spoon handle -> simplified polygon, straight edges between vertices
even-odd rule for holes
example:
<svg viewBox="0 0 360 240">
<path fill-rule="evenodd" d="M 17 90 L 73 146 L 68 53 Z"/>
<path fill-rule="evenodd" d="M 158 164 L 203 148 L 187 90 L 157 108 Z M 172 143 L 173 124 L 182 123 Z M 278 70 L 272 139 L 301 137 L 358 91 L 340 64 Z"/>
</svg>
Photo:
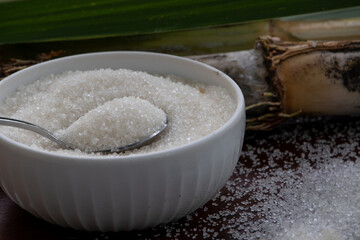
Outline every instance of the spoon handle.
<svg viewBox="0 0 360 240">
<path fill-rule="evenodd" d="M 24 121 L 16 119 L 8 118 L 4 117 L 0 117 L 0 125 L 14 127 L 23 129 L 31 131 L 39 134 L 55 142 L 61 146 L 63 148 L 64 148 L 68 149 L 69 147 L 62 141 L 50 132 L 47 130 L 41 127 L 31 123 Z"/>
</svg>

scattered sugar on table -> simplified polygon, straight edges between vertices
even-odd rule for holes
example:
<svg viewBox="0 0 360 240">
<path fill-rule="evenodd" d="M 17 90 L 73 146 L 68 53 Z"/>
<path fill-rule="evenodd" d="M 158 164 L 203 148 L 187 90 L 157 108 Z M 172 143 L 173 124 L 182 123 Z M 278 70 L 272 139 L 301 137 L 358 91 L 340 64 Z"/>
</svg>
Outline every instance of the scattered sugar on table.
<svg viewBox="0 0 360 240">
<path fill-rule="evenodd" d="M 154 229 L 155 233 L 166 232 L 157 239 L 184 239 L 262 240 L 266 239 L 287 240 L 360 240 L 360 155 L 360 126 L 356 120 L 346 121 L 346 125 L 343 123 L 324 119 L 320 122 L 315 121 L 313 128 L 306 121 L 293 125 L 285 126 L 273 132 L 267 133 L 248 133 L 245 142 L 243 153 L 231 178 L 219 194 L 201 209 L 177 222 L 168 224 Z M 151 239 L 151 233 L 145 232 L 140 234 L 139 239 Z"/>
</svg>

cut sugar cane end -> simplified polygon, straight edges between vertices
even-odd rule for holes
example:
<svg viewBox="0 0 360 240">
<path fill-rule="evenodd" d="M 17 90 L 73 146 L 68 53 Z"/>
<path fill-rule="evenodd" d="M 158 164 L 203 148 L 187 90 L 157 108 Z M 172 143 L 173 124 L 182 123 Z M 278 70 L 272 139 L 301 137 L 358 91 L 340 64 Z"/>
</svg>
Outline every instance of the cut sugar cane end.
<svg viewBox="0 0 360 240">
<path fill-rule="evenodd" d="M 204 62 L 217 68 L 224 72 L 234 79 L 243 91 L 247 107 L 247 116 L 248 120 L 247 129 L 256 130 L 267 130 L 272 128 L 284 119 L 302 114 L 313 115 L 360 115 L 360 41 L 356 40 L 348 41 L 321 41 L 289 42 L 267 36 L 258 38 L 253 50 L 198 56 L 192 58 Z"/>
</svg>

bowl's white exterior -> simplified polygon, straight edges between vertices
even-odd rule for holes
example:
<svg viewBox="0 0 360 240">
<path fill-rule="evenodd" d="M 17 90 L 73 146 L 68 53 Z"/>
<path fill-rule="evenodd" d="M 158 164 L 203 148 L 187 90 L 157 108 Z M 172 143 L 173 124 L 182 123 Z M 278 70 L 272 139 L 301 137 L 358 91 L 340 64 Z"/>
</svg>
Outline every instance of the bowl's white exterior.
<svg viewBox="0 0 360 240">
<path fill-rule="evenodd" d="M 62 155 L 36 150 L 16 142 L 0 134 L 0 174 L 1 186 L 8 196 L 21 207 L 33 214 L 52 223 L 77 229 L 108 231 L 140 229 L 177 219 L 195 210 L 207 202 L 220 190 L 231 175 L 238 159 L 243 141 L 245 123 L 244 100 L 241 92 L 235 83 L 224 74 L 209 66 L 184 58 L 155 53 L 133 52 L 107 52 L 72 56 L 54 60 L 34 66 L 14 74 L 0 82 L 0 101 L 19 86 L 32 82 L 41 77 L 70 70 L 89 70 L 99 68 L 127 68 L 161 74 L 173 74 L 196 81 L 220 85 L 228 89 L 238 104 L 236 111 L 230 120 L 222 127 L 211 134 L 195 142 L 165 151 L 126 157 L 83 157 Z"/>
</svg>

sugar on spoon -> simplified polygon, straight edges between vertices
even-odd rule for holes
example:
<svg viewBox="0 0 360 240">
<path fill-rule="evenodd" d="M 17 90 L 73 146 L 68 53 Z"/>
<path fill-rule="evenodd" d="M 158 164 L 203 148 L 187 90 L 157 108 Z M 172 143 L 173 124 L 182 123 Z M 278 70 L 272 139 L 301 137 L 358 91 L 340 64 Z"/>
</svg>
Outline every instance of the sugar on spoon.
<svg viewBox="0 0 360 240">
<path fill-rule="evenodd" d="M 158 135 L 164 131 L 168 124 L 168 117 L 164 112 L 147 101 L 139 98 L 131 97 L 125 97 L 112 100 L 90 111 L 75 122 L 66 129 L 61 131 L 56 131 L 60 134 L 53 133 L 35 124 L 21 120 L 10 118 L 0 117 L 0 125 L 25 129 L 39 134 L 58 144 L 62 149 L 79 149 L 86 152 L 101 153 L 122 152 L 143 146 L 152 142 Z M 111 122 L 115 124 L 105 135 L 110 132 L 114 139 L 101 139 L 97 131 L 103 123 L 103 118 L 107 118 L 107 122 Z M 86 124 L 94 125 L 84 131 L 91 134 L 83 137 L 84 141 L 90 140 L 82 144 L 86 146 L 79 145 L 77 139 L 70 139 L 76 136 L 80 136 Z M 100 146 L 92 145 L 94 141 L 90 137 L 97 134 L 96 138 L 100 141 Z M 128 124 L 124 124 L 124 121 L 131 121 L 136 123 Z M 130 129 L 120 130 L 120 128 L 126 126 Z M 129 127 L 137 128 L 139 131 L 135 131 Z M 118 138 L 118 145 L 114 145 Z M 126 135 L 129 137 L 123 136 L 119 135 Z M 105 143 L 106 147 L 103 146 Z"/>
</svg>

